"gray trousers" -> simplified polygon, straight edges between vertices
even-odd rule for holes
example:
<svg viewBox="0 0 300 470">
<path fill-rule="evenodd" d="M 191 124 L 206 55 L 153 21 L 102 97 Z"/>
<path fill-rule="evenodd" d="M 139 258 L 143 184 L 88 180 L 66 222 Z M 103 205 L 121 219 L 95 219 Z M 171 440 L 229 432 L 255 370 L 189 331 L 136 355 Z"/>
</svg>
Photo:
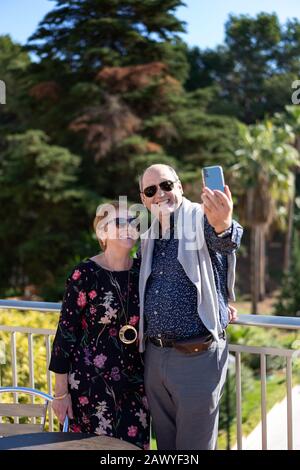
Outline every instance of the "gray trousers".
<svg viewBox="0 0 300 470">
<path fill-rule="evenodd" d="M 218 344 L 215 340 L 207 351 L 189 354 L 182 353 L 173 348 L 160 348 L 147 341 L 145 357 L 145 386 L 151 414 L 153 427 L 157 438 L 157 445 L 159 450 L 215 450 L 218 433 L 219 403 L 222 393 L 226 377 L 228 360 L 228 348 L 226 339 L 221 339 Z"/>
</svg>

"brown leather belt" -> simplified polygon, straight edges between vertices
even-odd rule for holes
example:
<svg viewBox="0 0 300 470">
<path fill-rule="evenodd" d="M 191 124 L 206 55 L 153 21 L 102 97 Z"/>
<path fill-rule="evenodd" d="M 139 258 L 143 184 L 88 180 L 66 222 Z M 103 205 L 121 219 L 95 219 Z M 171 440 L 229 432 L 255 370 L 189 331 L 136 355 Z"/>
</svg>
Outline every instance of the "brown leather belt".
<svg viewBox="0 0 300 470">
<path fill-rule="evenodd" d="M 199 337 L 195 337 L 182 340 L 177 340 L 165 338 L 157 337 L 149 337 L 150 342 L 156 346 L 162 348 L 171 348 L 173 347 L 178 350 L 185 353 L 192 353 L 196 352 L 205 351 L 209 349 L 214 340 L 213 336 L 210 334 L 205 336 Z M 226 335 L 224 330 L 218 337 L 225 339 Z"/>
</svg>

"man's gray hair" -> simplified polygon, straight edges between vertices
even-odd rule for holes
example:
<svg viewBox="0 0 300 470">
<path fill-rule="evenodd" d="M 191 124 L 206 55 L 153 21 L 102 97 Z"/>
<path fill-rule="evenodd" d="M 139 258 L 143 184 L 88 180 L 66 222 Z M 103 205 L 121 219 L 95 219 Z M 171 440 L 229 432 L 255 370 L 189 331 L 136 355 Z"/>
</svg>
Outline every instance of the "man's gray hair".
<svg viewBox="0 0 300 470">
<path fill-rule="evenodd" d="M 157 164 L 153 165 L 152 165 L 146 168 L 143 173 L 139 176 L 139 187 L 141 193 L 143 189 L 143 185 L 142 184 L 144 175 L 149 168 L 156 165 Z M 170 166 L 165 164 L 160 164 L 163 166 L 164 166 L 169 169 L 175 178 L 176 181 L 179 181 L 179 178 L 174 168 Z"/>
</svg>

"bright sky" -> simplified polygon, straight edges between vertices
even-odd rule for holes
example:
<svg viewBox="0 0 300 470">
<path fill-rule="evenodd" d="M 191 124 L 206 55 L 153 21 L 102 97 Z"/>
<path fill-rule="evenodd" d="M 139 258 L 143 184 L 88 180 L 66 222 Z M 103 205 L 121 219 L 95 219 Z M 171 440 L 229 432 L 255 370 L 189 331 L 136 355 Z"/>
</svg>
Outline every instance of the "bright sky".
<svg viewBox="0 0 300 470">
<path fill-rule="evenodd" d="M 223 42 L 224 38 L 224 25 L 227 20 L 230 13 L 238 14 L 249 14 L 253 16 L 259 12 L 264 11 L 269 13 L 276 12 L 281 22 L 284 23 L 286 19 L 295 17 L 300 20 L 300 4 L 299 0 L 192 0 L 185 0 L 187 7 L 181 7 L 178 11 L 177 16 L 181 19 L 187 22 L 187 34 L 183 35 L 184 40 L 189 44 L 199 46 L 200 48 L 213 47 Z M 14 40 L 25 44 L 27 39 L 35 30 L 39 22 L 47 12 L 51 10 L 55 4 L 55 0 L 0 0 L 0 34 L 10 34 Z"/>
</svg>

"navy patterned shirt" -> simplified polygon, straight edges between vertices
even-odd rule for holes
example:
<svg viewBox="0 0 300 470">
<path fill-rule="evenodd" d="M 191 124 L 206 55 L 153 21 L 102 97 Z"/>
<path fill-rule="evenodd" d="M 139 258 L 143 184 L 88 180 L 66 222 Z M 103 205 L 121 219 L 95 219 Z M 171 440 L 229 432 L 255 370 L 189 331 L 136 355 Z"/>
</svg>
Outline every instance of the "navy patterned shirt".
<svg viewBox="0 0 300 470">
<path fill-rule="evenodd" d="M 146 287 L 144 312 L 146 321 L 146 336 L 160 336 L 181 339 L 197 336 L 206 335 L 208 331 L 199 317 L 197 306 L 197 290 L 195 286 L 186 274 L 183 268 L 177 259 L 178 251 L 178 239 L 174 237 L 174 229 L 171 224 L 171 229 L 164 237 L 155 240 L 152 262 L 152 272 L 148 279 Z M 231 233 L 223 238 L 218 237 L 205 216 L 204 223 L 204 234 L 212 264 L 219 305 L 220 322 L 223 329 L 227 328 L 228 322 L 227 262 L 227 255 L 233 252 L 239 246 L 242 234 L 242 228 L 237 222 L 233 221 Z"/>
</svg>

